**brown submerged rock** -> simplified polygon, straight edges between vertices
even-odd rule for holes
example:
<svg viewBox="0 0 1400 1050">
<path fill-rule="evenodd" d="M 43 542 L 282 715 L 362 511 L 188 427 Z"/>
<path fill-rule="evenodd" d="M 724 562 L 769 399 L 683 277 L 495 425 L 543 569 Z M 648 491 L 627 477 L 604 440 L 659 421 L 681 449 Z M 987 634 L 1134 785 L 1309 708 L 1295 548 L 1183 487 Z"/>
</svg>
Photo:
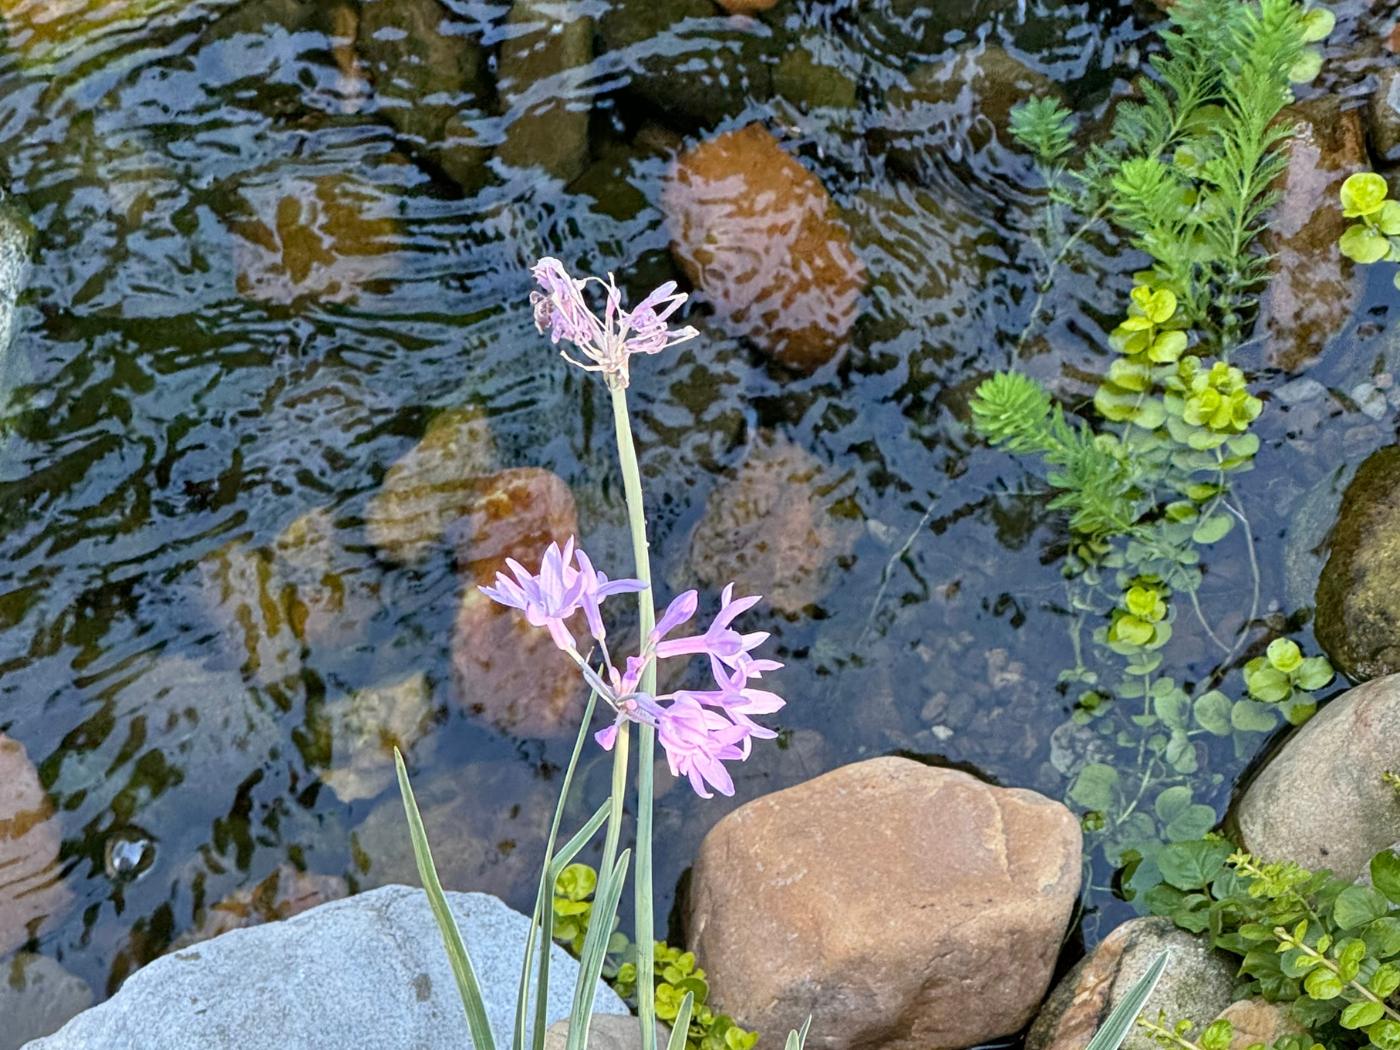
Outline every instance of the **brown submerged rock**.
<svg viewBox="0 0 1400 1050">
<path fill-rule="evenodd" d="M 395 780 L 393 752 L 396 748 L 406 756 L 410 755 L 412 746 L 431 729 L 433 714 L 431 696 L 426 677 L 421 671 L 397 681 L 361 690 L 326 704 L 325 717 L 329 725 L 331 767 L 320 776 L 343 803 L 375 797 L 388 788 Z"/>
<path fill-rule="evenodd" d="M 676 160 L 662 189 L 661 204 L 670 231 L 672 252 L 693 284 L 732 333 L 748 337 L 774 360 L 798 370 L 811 371 L 833 358 L 846 343 L 866 280 L 865 268 L 851 247 L 849 232 L 836 215 L 834 204 L 818 178 L 787 153 L 763 126 L 753 123 L 740 130 L 718 135 L 686 150 Z"/>
<path fill-rule="evenodd" d="M 301 872 L 290 864 L 284 863 L 256 885 L 234 892 L 205 911 L 196 927 L 182 935 L 167 949 L 167 953 L 180 950 L 230 931 L 286 919 L 324 903 L 346 897 L 349 891 L 345 879 L 338 876 Z"/>
<path fill-rule="evenodd" d="M 810 1046 L 816 1049 L 879 1047 L 889 1050 L 951 1050 L 1016 1032 L 1030 1019 L 1050 980 L 1081 881 L 1081 832 L 1066 807 L 1027 790 L 994 788 L 960 771 L 932 768 L 903 758 L 881 758 L 846 766 L 789 789 L 750 802 L 722 819 L 703 840 L 693 873 L 688 940 L 708 972 L 711 1003 L 762 1033 L 761 1047 L 781 1047 L 785 1034 L 812 1015 Z"/>
<path fill-rule="evenodd" d="M 372 543 L 389 559 L 403 563 L 418 562 L 443 539 L 446 527 L 477 504 L 480 478 L 495 469 L 495 444 L 482 410 L 472 406 L 446 410 L 431 421 L 421 441 L 389 468 L 379 489 L 366 508 L 366 531 Z"/>
<path fill-rule="evenodd" d="M 44 930 L 65 913 L 72 902 L 72 894 L 64 883 L 58 860 L 62 839 L 61 829 L 52 804 L 23 745 L 0 732 L 0 957 L 7 954 Z"/>
<path fill-rule="evenodd" d="M 1379 449 L 1362 463 L 1344 493 L 1339 515 L 1330 537 L 1330 553 L 1317 585 L 1315 633 L 1334 665 L 1355 681 L 1400 672 L 1400 444 Z"/>
<path fill-rule="evenodd" d="M 825 596 L 835 562 L 852 551 L 857 530 L 851 523 L 833 516 L 830 495 L 822 491 L 831 484 L 826 467 L 807 451 L 779 434 L 762 432 L 736 473 L 713 490 L 691 541 L 690 572 L 696 580 L 715 589 L 735 581 L 737 594 L 762 594 L 769 605 L 783 613 L 796 614 Z"/>
<path fill-rule="evenodd" d="M 1211 948 L 1205 938 L 1177 929 L 1168 918 L 1153 917 L 1130 920 L 1113 931 L 1054 988 L 1026 1036 L 1026 1050 L 1083 1050 L 1110 1013 L 1165 950 L 1169 958 L 1162 977 L 1143 1010 L 1151 1018 L 1161 1010 L 1173 1021 L 1185 1018 L 1199 1024 L 1214 1018 L 1230 1004 L 1235 966 L 1230 957 Z M 1156 1045 L 1147 1035 L 1133 1031 L 1123 1045 L 1126 1050 L 1152 1050 Z"/>
<path fill-rule="evenodd" d="M 1229 1050 L 1245 1050 L 1258 1043 L 1271 1047 L 1277 1039 L 1287 1035 L 1302 1035 L 1307 1030 L 1290 1015 L 1285 1004 L 1266 1001 L 1262 999 L 1247 999 L 1235 1002 L 1222 1011 L 1217 1019 L 1229 1021 L 1235 1030 Z"/>
<path fill-rule="evenodd" d="M 548 0 L 514 0 L 507 21 L 511 34 L 502 42 L 497 67 L 497 82 L 506 116 L 505 137 L 497 152 L 501 160 L 520 169 L 537 165 L 565 182 L 581 174 L 588 161 L 591 90 L 587 85 L 587 68 L 593 57 L 594 20 L 584 15 L 564 19 L 563 12 L 578 14 L 577 7 L 563 7 Z"/>
<path fill-rule="evenodd" d="M 331 510 L 320 507 L 298 517 L 280 534 L 271 549 L 275 574 L 289 587 L 287 612 L 291 629 L 297 638 L 308 645 L 342 648 L 363 637 L 370 620 L 380 609 L 380 575 L 371 554 L 353 548 L 352 536 L 337 526 Z"/>
<path fill-rule="evenodd" d="M 1271 861 L 1291 860 L 1309 869 L 1330 869 L 1343 879 L 1354 879 L 1366 871 L 1372 855 L 1400 840 L 1400 803 L 1393 788 L 1382 778 L 1386 771 L 1400 771 L 1400 675 L 1389 675 L 1355 687 L 1321 708 L 1317 715 L 1295 732 L 1248 785 L 1231 816 L 1244 848 Z"/>
<path fill-rule="evenodd" d="M 1297 122 L 1298 133 L 1288 146 L 1288 166 L 1277 187 L 1283 196 L 1273 212 L 1263 244 L 1275 255 L 1272 274 L 1261 300 L 1261 316 L 1267 336 L 1266 353 L 1268 362 L 1287 371 L 1300 371 L 1316 361 L 1330 339 L 1344 328 L 1359 300 L 1361 288 L 1351 263 L 1343 258 L 1336 243 L 1351 220 L 1344 218 L 1337 204 L 1339 187 L 1348 175 L 1368 166 L 1364 132 L 1359 109 L 1343 109 L 1339 98 L 1330 95 L 1302 102 L 1286 110 L 1283 117 Z"/>
<path fill-rule="evenodd" d="M 566 483 L 551 471 L 520 467 L 479 480 L 474 499 L 451 530 L 464 588 L 455 624 L 451 650 L 457 697 L 464 708 L 505 732 L 529 738 L 573 732 L 582 709 L 583 687 L 576 666 L 555 647 L 547 631 L 532 627 L 518 611 L 499 605 L 479 592 L 478 586 L 492 582 L 497 572 L 506 571 L 505 559 L 510 556 L 533 570 L 550 542 L 564 543 L 578 532 L 576 505 Z M 581 613 L 572 624 L 576 638 L 586 635 Z"/>
<path fill-rule="evenodd" d="M 353 303 L 369 283 L 386 279 L 397 270 L 396 250 L 401 232 L 390 201 L 373 187 L 350 176 L 328 175 L 271 185 L 252 185 L 242 188 L 242 216 L 231 221 L 238 293 L 255 300 L 286 305 L 303 301 Z"/>
</svg>

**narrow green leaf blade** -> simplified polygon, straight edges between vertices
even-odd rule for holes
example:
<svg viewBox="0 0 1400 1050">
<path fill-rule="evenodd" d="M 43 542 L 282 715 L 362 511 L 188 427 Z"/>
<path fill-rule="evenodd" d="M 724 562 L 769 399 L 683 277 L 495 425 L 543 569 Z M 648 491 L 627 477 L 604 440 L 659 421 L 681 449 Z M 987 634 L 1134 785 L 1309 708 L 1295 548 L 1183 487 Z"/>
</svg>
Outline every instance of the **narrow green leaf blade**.
<svg viewBox="0 0 1400 1050">
<path fill-rule="evenodd" d="M 792 1030 L 788 1035 L 785 1046 L 785 1050 L 803 1050 L 810 1027 L 812 1018 L 810 1014 L 799 1030 Z"/>
<path fill-rule="evenodd" d="M 395 752 L 396 771 L 418 869 L 435 920 L 438 925 L 463 1004 L 475 1050 L 494 1050 L 494 1041 L 477 978 L 461 934 L 441 886 L 432 857 L 425 830 L 408 777 L 402 756 L 396 747 Z"/>
<path fill-rule="evenodd" d="M 586 1047 L 593 1010 L 593 1003 L 605 958 L 626 876 L 627 867 L 630 860 L 630 851 L 624 849 L 612 871 L 601 880 L 595 894 L 593 911 L 580 955 L 580 967 L 570 1019 L 566 1050 L 582 1050 Z"/>
<path fill-rule="evenodd" d="M 666 1050 L 685 1050 L 689 1025 L 693 1008 L 694 994 L 687 991 L 678 1010 L 668 1041 Z"/>
<path fill-rule="evenodd" d="M 1132 1029 L 1136 1019 L 1164 972 L 1168 959 L 1168 953 L 1164 951 L 1157 958 L 1149 969 L 1114 1009 L 1087 1046 L 1085 1050 L 1117 1050 Z"/>
</svg>

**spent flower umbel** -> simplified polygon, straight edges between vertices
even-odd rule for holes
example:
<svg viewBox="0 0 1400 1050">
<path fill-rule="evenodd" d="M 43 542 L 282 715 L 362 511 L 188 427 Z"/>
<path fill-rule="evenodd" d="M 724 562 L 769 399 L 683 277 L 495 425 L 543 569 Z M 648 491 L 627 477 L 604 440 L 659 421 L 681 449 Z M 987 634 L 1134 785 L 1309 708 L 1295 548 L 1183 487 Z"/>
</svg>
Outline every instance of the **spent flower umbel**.
<svg viewBox="0 0 1400 1050">
<path fill-rule="evenodd" d="M 613 663 L 606 646 L 600 606 L 612 594 L 644 590 L 645 584 L 635 579 L 609 580 L 569 538 L 562 549 L 554 542 L 542 554 L 539 571 L 533 574 L 511 558 L 507 563 L 514 578 L 498 573 L 495 586 L 481 587 L 483 594 L 499 603 L 522 611 L 531 625 L 548 629 L 557 646 L 574 660 L 587 680 L 614 712 L 614 722 L 594 736 L 601 746 L 611 751 L 622 723 L 631 722 L 654 727 L 673 775 L 686 777 L 699 796 L 711 797 L 710 788 L 730 796 L 735 786 L 723 763 L 747 759 L 752 739 L 773 739 L 777 732 L 754 721 L 753 716 L 771 714 L 786 705 L 778 693 L 752 687 L 749 682 L 783 665 L 751 654 L 769 636 L 767 632 L 739 633 L 731 623 L 760 600 L 758 596 L 733 597 L 733 583 L 724 589 L 719 613 L 704 633 L 668 640 L 666 636 L 693 618 L 699 605 L 697 591 L 685 591 L 672 600 L 638 654 L 627 657 L 622 671 Z M 684 690 L 653 696 L 638 690 L 644 669 L 654 660 L 707 655 L 716 689 Z M 566 622 L 580 610 L 601 651 L 602 671 L 594 671 Z"/>
<path fill-rule="evenodd" d="M 577 360 L 565 350 L 560 353 L 573 364 L 587 371 L 602 373 L 610 387 L 626 388 L 630 382 L 629 359 L 633 353 L 654 354 L 695 337 L 699 333 L 690 325 L 671 329 L 669 319 L 688 297 L 676 291 L 675 281 L 663 284 L 630 311 L 622 309 L 621 294 L 611 273 L 605 281 L 594 276 L 579 280 L 571 276 L 559 260 L 545 256 L 533 267 L 533 275 L 542 290 L 531 293 L 536 328 L 542 333 L 548 332 L 553 343 L 571 342 L 586 360 Z M 584 294 L 590 283 L 597 283 L 603 290 L 605 305 L 602 319 L 590 308 Z"/>
</svg>

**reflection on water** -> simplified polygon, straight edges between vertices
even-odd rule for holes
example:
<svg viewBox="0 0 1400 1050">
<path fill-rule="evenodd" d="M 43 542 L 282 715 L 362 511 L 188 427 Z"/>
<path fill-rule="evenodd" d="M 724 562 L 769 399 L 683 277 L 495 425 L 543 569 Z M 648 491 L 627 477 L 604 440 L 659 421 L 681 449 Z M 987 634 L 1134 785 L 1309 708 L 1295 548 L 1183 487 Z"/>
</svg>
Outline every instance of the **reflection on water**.
<svg viewBox="0 0 1400 1050">
<path fill-rule="evenodd" d="M 1033 176 L 1002 138 L 1007 107 L 1026 90 L 1057 90 L 1093 124 L 1124 91 L 1150 22 L 1127 3 L 784 0 L 758 17 L 729 18 L 710 0 L 590 0 L 559 26 L 536 0 L 126 1 L 0 0 L 0 176 L 38 230 L 10 358 L 0 443 L 0 795 L 25 817 L 0 835 L 0 906 L 0 952 L 41 952 L 105 996 L 133 969 L 178 942 L 414 874 L 385 760 L 392 745 L 408 748 L 446 881 L 523 901 L 579 694 L 547 679 L 550 654 L 472 595 L 509 546 L 576 530 L 602 567 L 625 571 L 629 549 L 602 390 L 561 365 L 531 326 L 527 265 L 547 253 L 580 270 L 615 271 L 633 297 L 668 279 L 696 288 L 698 340 L 635 367 L 633 394 L 661 579 L 671 589 L 750 582 L 773 598 L 762 620 L 785 659 L 783 739 L 739 768 L 733 803 L 667 788 L 658 804 L 658 885 L 674 886 L 707 828 L 736 803 L 861 757 L 899 750 L 974 765 L 992 778 L 1061 795 L 1048 734 L 1065 719 L 1056 524 L 1020 468 L 970 442 L 962 424 L 968 391 L 1018 345 L 1034 299 Z M 1400 348 L 1375 290 L 1310 374 L 1324 395 L 1301 396 L 1289 375 L 1271 372 L 1259 467 L 1241 486 L 1262 544 L 1270 616 L 1285 617 L 1309 600 L 1318 533 L 1298 512 L 1337 497 L 1340 467 L 1394 435 L 1394 411 L 1325 392 L 1395 368 Z M 1025 339 L 1022 365 L 1072 399 L 1083 396 L 1135 259 L 1100 239 L 1050 298 L 1047 327 Z M 1357 0 L 1339 6 L 1338 69 L 1363 76 L 1367 24 Z M 1238 583 L 1228 563 L 1207 578 L 1202 601 L 1227 611 Z M 580 776 L 594 795 L 607 783 L 605 756 L 591 751 Z M 1199 641 L 1184 624 L 1171 656 L 1186 666 Z"/>
</svg>

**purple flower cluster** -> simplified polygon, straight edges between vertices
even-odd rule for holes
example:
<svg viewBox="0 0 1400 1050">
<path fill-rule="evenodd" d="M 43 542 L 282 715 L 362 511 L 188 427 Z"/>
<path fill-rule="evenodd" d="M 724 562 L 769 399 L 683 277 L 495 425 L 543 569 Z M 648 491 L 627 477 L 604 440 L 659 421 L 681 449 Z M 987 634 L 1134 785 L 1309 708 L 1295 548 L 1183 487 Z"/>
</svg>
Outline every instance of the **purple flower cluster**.
<svg viewBox="0 0 1400 1050">
<path fill-rule="evenodd" d="M 776 694 L 750 684 L 783 665 L 751 654 L 769 636 L 767 632 L 740 633 L 732 627 L 734 619 L 760 601 L 758 596 L 734 598 L 732 584 L 723 589 L 720 611 L 704 633 L 672 639 L 667 636 L 694 617 L 699 595 L 692 589 L 674 598 L 644 642 L 640 655 L 628 657 L 621 672 L 609 656 L 599 606 L 607 596 L 646 589 L 640 579 L 611 580 L 596 569 L 571 538 L 562 548 L 552 543 L 543 554 L 538 572 L 532 574 L 513 558 L 506 561 L 514 578 L 498 572 L 495 586 L 480 588 L 492 600 L 522 611 L 531 625 L 548 629 L 555 644 L 578 664 L 588 682 L 615 711 L 614 723 L 595 735 L 599 744 L 610 751 L 624 720 L 654 726 L 673 775 L 686 777 L 700 797 L 712 797 L 706 786 L 731 796 L 735 787 L 723 763 L 747 759 L 752 739 L 772 739 L 778 734 L 752 720 L 754 716 L 772 714 L 786 703 Z M 653 696 L 637 690 L 643 671 L 652 660 L 706 655 L 716 688 L 704 690 L 684 690 Z M 582 610 L 590 634 L 602 652 L 602 673 L 591 668 L 566 621 Z"/>
<path fill-rule="evenodd" d="M 610 385 L 626 388 L 630 380 L 628 360 L 632 353 L 654 354 L 697 336 L 697 330 L 687 326 L 671 330 L 668 319 L 686 301 L 686 293 L 676 293 L 676 282 L 667 282 L 652 292 L 630 312 L 621 307 L 621 294 L 611 273 L 606 281 L 595 277 L 575 280 L 557 259 L 547 257 L 540 259 L 531 272 L 542 289 L 531 294 L 536 326 L 541 333 L 548 331 L 554 344 L 565 341 L 573 344 L 591 364 L 571 358 L 566 350 L 561 352 L 565 359 L 585 370 L 603 373 Z M 588 305 L 583 296 L 589 282 L 597 282 L 604 290 L 605 308 L 601 320 Z"/>
</svg>

